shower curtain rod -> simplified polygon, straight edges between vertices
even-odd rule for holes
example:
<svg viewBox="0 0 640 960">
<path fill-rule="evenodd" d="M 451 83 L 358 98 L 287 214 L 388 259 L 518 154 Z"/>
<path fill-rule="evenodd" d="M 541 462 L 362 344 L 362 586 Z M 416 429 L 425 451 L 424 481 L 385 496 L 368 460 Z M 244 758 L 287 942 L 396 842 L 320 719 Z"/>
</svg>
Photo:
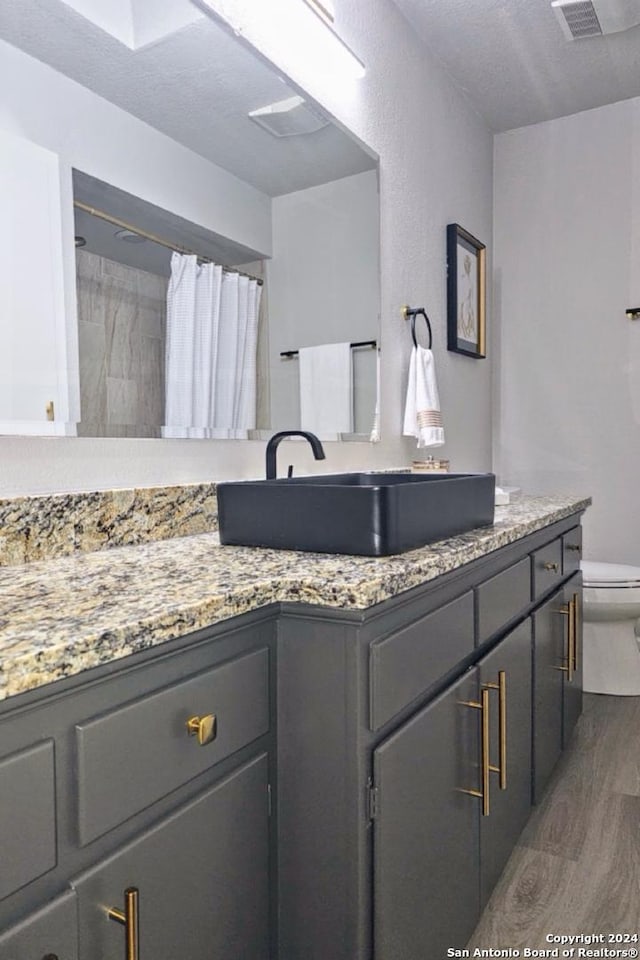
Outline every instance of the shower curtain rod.
<svg viewBox="0 0 640 960">
<path fill-rule="evenodd" d="M 200 261 L 208 263 L 214 262 L 209 258 L 203 256 L 187 248 L 176 245 L 153 233 L 149 232 L 78 200 L 73 200 L 74 206 L 89 214 L 121 228 L 132 232 L 175 252 L 187 255 L 196 255 Z M 223 272 L 240 275 L 256 281 L 258 285 L 263 286 L 263 280 L 255 277 L 236 269 L 222 266 Z"/>
</svg>

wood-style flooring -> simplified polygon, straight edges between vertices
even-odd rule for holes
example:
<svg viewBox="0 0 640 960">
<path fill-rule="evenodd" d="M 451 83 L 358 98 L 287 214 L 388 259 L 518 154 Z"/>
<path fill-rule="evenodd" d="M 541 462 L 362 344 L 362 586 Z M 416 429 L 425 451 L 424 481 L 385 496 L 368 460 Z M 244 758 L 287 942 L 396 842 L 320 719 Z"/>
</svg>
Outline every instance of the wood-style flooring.
<svg viewBox="0 0 640 960">
<path fill-rule="evenodd" d="M 469 948 L 520 949 L 550 949 L 546 934 L 640 933 L 640 697 L 584 696 L 584 711 L 570 745 L 560 761 L 543 800 L 534 811 L 469 943 Z M 626 944 L 593 944 L 592 947 L 622 947 Z"/>
</svg>

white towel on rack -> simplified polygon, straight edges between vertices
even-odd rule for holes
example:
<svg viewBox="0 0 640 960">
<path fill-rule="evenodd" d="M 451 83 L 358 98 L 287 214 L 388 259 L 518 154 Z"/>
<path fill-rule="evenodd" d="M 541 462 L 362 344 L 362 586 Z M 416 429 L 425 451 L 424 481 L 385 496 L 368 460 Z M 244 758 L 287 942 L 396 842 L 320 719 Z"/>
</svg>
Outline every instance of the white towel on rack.
<svg viewBox="0 0 640 960">
<path fill-rule="evenodd" d="M 441 446 L 445 441 L 435 371 L 433 351 L 415 345 L 411 354 L 404 420 L 403 435 L 416 437 L 418 447 Z"/>
<path fill-rule="evenodd" d="M 346 342 L 300 348 L 299 357 L 301 429 L 312 431 L 321 439 L 338 439 L 338 433 L 349 433 L 353 431 L 353 386 L 351 344 Z"/>
<path fill-rule="evenodd" d="M 376 443 L 380 442 L 380 356 L 380 352 L 377 348 L 376 353 L 376 396 L 373 422 L 369 439 L 371 443 Z"/>
</svg>

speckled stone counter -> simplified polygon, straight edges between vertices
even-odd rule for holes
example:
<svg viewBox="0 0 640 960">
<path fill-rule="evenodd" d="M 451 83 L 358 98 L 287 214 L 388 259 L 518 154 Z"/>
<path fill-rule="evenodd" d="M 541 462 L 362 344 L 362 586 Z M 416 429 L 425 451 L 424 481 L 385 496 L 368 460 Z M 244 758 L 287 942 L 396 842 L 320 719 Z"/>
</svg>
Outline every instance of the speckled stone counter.
<svg viewBox="0 0 640 960">
<path fill-rule="evenodd" d="M 0 700 L 165 642 L 220 621 L 277 602 L 288 601 L 348 609 L 364 609 L 453 570 L 559 520 L 586 509 L 589 498 L 565 497 L 524 498 L 509 506 L 496 508 L 496 524 L 393 557 L 377 558 L 309 554 L 244 547 L 220 546 L 216 533 L 198 535 L 0 569 Z"/>
<path fill-rule="evenodd" d="M 218 527 L 216 483 L 201 483 L 176 486 L 121 489 L 83 493 L 69 493 L 0 498 L 0 567 L 16 565 L 112 548 L 216 531 Z"/>
</svg>

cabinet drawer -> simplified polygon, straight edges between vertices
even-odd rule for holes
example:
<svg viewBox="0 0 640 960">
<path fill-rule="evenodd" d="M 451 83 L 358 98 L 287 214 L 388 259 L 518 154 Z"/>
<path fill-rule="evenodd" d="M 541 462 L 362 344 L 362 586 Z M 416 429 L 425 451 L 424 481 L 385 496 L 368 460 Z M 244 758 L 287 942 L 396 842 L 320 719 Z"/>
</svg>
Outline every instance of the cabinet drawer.
<svg viewBox="0 0 640 960">
<path fill-rule="evenodd" d="M 531 581 L 530 576 L 530 563 L 528 557 L 524 559 L 486 581 L 477 587 L 478 607 L 478 640 L 481 644 L 525 610 L 530 602 Z"/>
<path fill-rule="evenodd" d="M 86 844 L 156 801 L 268 731 L 269 727 L 269 652 L 266 647 L 231 661 L 76 726 L 78 774 L 78 811 L 80 844 Z M 216 717 L 216 735 L 212 741 L 200 746 L 197 736 L 189 736 L 186 723 L 191 717 L 211 714 Z"/>
<path fill-rule="evenodd" d="M 426 691 L 474 649 L 474 614 L 473 591 L 466 594 L 423 618 L 405 629 L 371 645 L 370 660 L 371 693 L 370 724 L 372 729 L 377 729 L 421 694 Z"/>
<path fill-rule="evenodd" d="M 0 845 L 1 857 L 0 880 L 0 900 L 55 867 L 56 861 L 54 750 L 53 740 L 48 740 L 0 759 Z"/>
<path fill-rule="evenodd" d="M 577 526 L 562 536 L 562 554 L 563 574 L 567 576 L 579 570 L 582 556 L 582 530 L 581 526 Z"/>
<path fill-rule="evenodd" d="M 555 587 L 562 581 L 563 543 L 561 537 L 557 539 L 532 553 L 533 587 L 533 599 L 536 599 Z"/>
</svg>

